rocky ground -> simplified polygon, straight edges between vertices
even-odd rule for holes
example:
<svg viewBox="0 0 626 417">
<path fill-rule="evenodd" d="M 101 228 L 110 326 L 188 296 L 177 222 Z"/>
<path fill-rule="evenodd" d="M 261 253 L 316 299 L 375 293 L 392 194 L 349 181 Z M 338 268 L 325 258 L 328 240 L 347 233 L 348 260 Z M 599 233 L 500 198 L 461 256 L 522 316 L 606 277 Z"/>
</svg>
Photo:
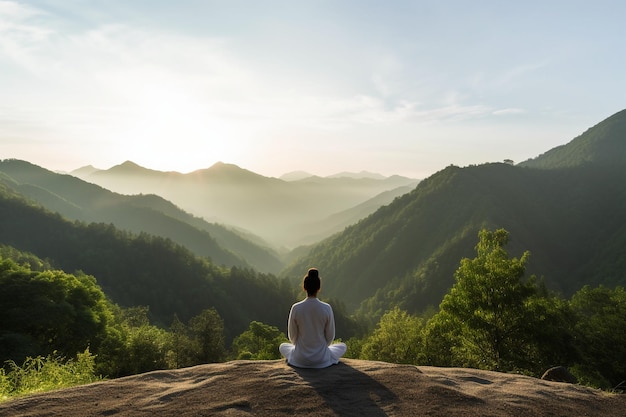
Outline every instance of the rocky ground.
<svg viewBox="0 0 626 417">
<path fill-rule="evenodd" d="M 612 394 L 576 385 L 549 381 L 523 376 L 470 369 L 425 367 L 346 359 L 338 365 L 319 370 L 293 368 L 282 361 L 237 361 L 197 366 L 178 370 L 159 371 L 24 397 L 0 404 L 0 416 L 177 416 L 438 416 L 444 417 L 463 416 L 583 416 L 624 417 L 626 412 L 626 395 Z"/>
</svg>

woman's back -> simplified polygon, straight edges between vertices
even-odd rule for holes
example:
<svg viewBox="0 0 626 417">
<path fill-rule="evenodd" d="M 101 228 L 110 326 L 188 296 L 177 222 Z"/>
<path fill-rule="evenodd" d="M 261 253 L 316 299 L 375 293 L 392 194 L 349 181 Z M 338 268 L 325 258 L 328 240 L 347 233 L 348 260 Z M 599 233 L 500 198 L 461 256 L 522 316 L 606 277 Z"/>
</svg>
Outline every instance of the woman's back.
<svg viewBox="0 0 626 417">
<path fill-rule="evenodd" d="M 347 348 L 344 343 L 332 344 L 335 336 L 335 324 L 332 306 L 317 299 L 317 294 L 321 286 L 321 281 L 316 268 L 310 268 L 303 280 L 303 287 L 308 295 L 306 299 L 292 305 L 289 316 L 288 325 L 288 337 L 291 343 L 282 343 L 278 349 L 291 365 L 299 367 L 316 368 L 323 368 L 339 362 L 339 358 L 344 354 Z"/>
<path fill-rule="evenodd" d="M 290 318 L 288 324 L 288 333 L 290 341 L 296 346 L 289 362 L 295 366 L 312 367 L 325 367 L 331 364 L 330 353 L 327 348 L 334 340 L 335 332 L 334 316 L 330 305 L 319 300 L 315 297 L 309 297 L 304 300 L 293 305 L 290 314 Z"/>
</svg>

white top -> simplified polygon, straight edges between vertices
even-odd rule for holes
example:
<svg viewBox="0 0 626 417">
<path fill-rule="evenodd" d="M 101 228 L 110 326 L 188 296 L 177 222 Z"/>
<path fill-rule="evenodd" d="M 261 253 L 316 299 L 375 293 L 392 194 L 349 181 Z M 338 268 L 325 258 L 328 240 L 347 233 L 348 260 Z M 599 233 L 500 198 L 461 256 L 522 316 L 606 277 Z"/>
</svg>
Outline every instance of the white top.
<svg viewBox="0 0 626 417">
<path fill-rule="evenodd" d="M 333 341 L 335 337 L 335 322 L 332 307 L 328 304 L 319 300 L 315 297 L 309 297 L 291 306 L 288 323 L 288 339 L 296 346 L 288 362 L 298 367 L 310 367 L 321 368 L 329 366 L 335 363 L 328 347 Z"/>
</svg>

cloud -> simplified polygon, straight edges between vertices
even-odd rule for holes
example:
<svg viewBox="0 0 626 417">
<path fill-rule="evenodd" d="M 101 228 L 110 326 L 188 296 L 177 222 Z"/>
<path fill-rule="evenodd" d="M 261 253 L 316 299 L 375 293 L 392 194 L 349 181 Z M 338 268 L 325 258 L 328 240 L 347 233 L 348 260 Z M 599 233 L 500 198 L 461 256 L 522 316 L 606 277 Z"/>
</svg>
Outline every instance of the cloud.
<svg viewBox="0 0 626 417">
<path fill-rule="evenodd" d="M 37 9 L 22 3 L 11 1 L 6 1 L 0 0 L 0 27 L 4 28 L 18 26 L 15 22 L 19 22 L 28 18 L 42 14 L 42 12 Z"/>
<path fill-rule="evenodd" d="M 378 97 L 367 92 L 348 95 L 315 95 L 304 85 L 293 91 L 278 78 L 266 73 L 255 71 L 239 58 L 227 39 L 211 38 L 193 38 L 165 32 L 156 33 L 123 25 L 105 25 L 85 32 L 71 33 L 43 38 L 29 56 L 29 48 L 23 48 L 28 66 L 40 77 L 57 85 L 56 92 L 68 99 L 68 106 L 62 108 L 64 121 L 73 114 L 77 118 L 103 122 L 107 115 L 128 127 L 129 119 L 143 120 L 153 118 L 158 125 L 171 118 L 171 123 L 188 123 L 192 117 L 204 117 L 239 123 L 245 121 L 262 125 L 297 125 L 327 129 L 334 129 L 358 125 L 386 124 L 404 121 L 432 120 L 433 118 L 466 115 L 471 113 L 468 108 L 450 107 L 428 111 L 418 111 L 418 104 L 412 100 Z M 382 67 L 388 73 L 398 66 L 389 58 Z M 99 105 L 85 104 L 94 96 L 99 97 Z M 56 103 L 52 115 L 60 110 Z M 98 115 L 89 115 L 89 108 Z M 73 112 L 72 103 L 78 108 Z M 45 48 L 46 53 L 38 53 Z"/>
<path fill-rule="evenodd" d="M 41 48 L 52 33 L 50 29 L 36 24 L 31 21 L 35 18 L 45 15 L 44 13 L 32 7 L 19 3 L 7 1 L 0 1 L 0 62 L 4 59 L 26 69 L 31 72 L 37 72 L 42 70 L 37 65 L 34 55 L 41 50 Z"/>
<path fill-rule="evenodd" d="M 527 112 L 523 109 L 519 108 L 504 108 L 506 109 L 501 109 L 493 111 L 492 114 L 496 116 L 511 115 L 522 114 Z"/>
<path fill-rule="evenodd" d="M 54 149 L 72 149 L 88 144 L 90 154 L 109 154 L 111 159 L 122 152 L 136 152 L 124 158 L 133 158 L 151 148 L 156 158 L 171 157 L 174 144 L 185 151 L 186 164 L 203 165 L 207 155 L 219 154 L 228 161 L 245 152 L 253 162 L 263 152 L 274 154 L 273 146 L 281 142 L 295 150 L 312 146 L 328 154 L 340 147 L 347 151 L 367 143 L 375 160 L 384 152 L 407 156 L 411 154 L 401 143 L 405 141 L 414 153 L 424 152 L 423 138 L 439 137 L 439 144 L 453 136 L 466 136 L 466 121 L 519 112 L 516 108 L 498 108 L 478 99 L 464 82 L 468 77 L 451 72 L 431 70 L 422 58 L 416 63 L 407 52 L 392 45 L 351 42 L 343 46 L 326 43 L 327 38 L 303 39 L 309 32 L 288 38 L 289 50 L 261 34 L 254 42 L 231 31 L 186 31 L 179 28 L 136 24 L 130 19 L 98 20 L 96 11 L 87 23 L 64 20 L 69 14 L 50 14 L 22 4 L 0 0 L 0 89 L 0 136 L 34 141 L 44 137 L 54 142 Z M 519 68 L 498 79 L 513 79 L 525 73 Z M 283 32 L 278 30 L 271 35 L 285 41 Z"/>
</svg>

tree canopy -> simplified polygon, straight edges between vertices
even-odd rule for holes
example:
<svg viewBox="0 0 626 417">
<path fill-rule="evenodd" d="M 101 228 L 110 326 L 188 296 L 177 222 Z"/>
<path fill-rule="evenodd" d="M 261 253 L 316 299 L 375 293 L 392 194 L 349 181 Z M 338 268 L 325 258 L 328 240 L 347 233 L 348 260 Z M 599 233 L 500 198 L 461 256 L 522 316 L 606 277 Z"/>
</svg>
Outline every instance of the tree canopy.
<svg viewBox="0 0 626 417">
<path fill-rule="evenodd" d="M 105 336 L 106 327 L 111 317 L 105 296 L 93 277 L 82 274 L 73 275 L 57 270 L 32 271 L 29 267 L 21 266 L 9 259 L 0 259 L 0 303 L 2 310 L 0 317 L 0 358 L 20 361 L 27 356 L 46 355 L 56 350 L 73 355 L 84 350 L 88 345 L 97 348 Z"/>
</svg>

